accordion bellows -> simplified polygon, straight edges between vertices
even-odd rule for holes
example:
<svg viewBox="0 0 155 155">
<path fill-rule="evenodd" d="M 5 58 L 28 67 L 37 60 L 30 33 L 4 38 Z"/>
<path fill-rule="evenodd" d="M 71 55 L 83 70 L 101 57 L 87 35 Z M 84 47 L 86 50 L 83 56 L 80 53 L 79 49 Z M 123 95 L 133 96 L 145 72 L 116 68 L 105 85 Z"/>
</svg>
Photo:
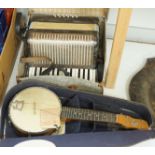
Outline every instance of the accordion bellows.
<svg viewBox="0 0 155 155">
<path fill-rule="evenodd" d="M 90 34 L 84 34 L 64 33 L 53 33 L 37 32 L 32 32 L 29 37 L 28 42 L 28 43 L 30 47 L 30 52 L 31 56 L 45 56 L 51 59 L 54 64 L 62 66 L 66 66 L 79 67 L 89 68 L 94 66 L 95 64 L 95 57 L 94 59 L 95 54 L 94 53 L 96 44 L 97 44 L 96 38 L 94 35 Z"/>
<path fill-rule="evenodd" d="M 28 37 L 28 43 L 30 51 L 30 55 L 33 56 L 42 56 L 50 58 L 51 60 L 55 65 L 68 67 L 69 66 L 75 67 L 78 68 L 80 67 L 85 68 L 95 68 L 95 66 L 96 62 L 95 62 L 97 54 L 95 54 L 97 50 L 97 45 L 99 28 L 97 24 L 91 23 L 67 23 L 61 22 L 63 23 L 51 22 L 37 22 L 35 21 L 30 24 L 30 31 Z"/>
</svg>

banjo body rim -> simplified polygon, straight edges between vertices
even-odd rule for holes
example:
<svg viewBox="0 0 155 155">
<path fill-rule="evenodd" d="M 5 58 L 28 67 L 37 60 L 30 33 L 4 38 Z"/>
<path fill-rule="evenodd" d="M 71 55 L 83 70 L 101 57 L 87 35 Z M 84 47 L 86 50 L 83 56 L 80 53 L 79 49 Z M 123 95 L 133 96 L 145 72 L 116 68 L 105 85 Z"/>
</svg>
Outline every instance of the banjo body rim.
<svg viewBox="0 0 155 155">
<path fill-rule="evenodd" d="M 54 92 L 47 88 L 39 86 L 32 86 L 27 88 L 26 88 L 17 93 L 12 99 L 9 104 L 8 111 L 8 115 L 11 122 L 15 128 L 16 130 L 22 134 L 27 135 L 35 135 L 50 134 L 55 133 L 53 132 L 57 131 L 58 128 L 60 128 L 60 123 L 59 126 L 51 128 L 43 129 L 39 131 L 32 131 L 24 129 L 18 124 L 12 116 L 13 115 L 12 113 L 13 111 L 11 109 L 12 103 L 18 96 L 19 95 L 25 91 L 31 89 L 40 89 L 44 91 L 46 91 L 50 94 L 51 94 L 53 98 L 54 96 L 57 101 L 57 105 L 59 105 L 59 114 L 61 114 L 62 108 L 61 102 L 59 98 Z M 60 118 L 60 115 L 57 116 Z M 41 96 L 39 95 L 38 95 L 39 97 Z M 50 100 L 49 103 L 51 103 Z"/>
</svg>

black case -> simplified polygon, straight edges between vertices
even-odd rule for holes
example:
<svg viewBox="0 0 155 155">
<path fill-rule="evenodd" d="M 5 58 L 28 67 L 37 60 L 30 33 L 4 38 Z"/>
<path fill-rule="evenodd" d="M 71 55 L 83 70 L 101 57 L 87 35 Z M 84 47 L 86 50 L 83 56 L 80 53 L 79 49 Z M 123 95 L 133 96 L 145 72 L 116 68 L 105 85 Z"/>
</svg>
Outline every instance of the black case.
<svg viewBox="0 0 155 155">
<path fill-rule="evenodd" d="M 26 88 L 34 86 L 40 87 L 44 87 L 55 92 L 59 96 L 61 100 L 63 105 L 75 107 L 87 108 L 99 110 L 104 110 L 109 112 L 126 114 L 134 117 L 143 119 L 147 121 L 149 125 L 153 122 L 152 121 L 150 113 L 146 107 L 140 104 L 130 102 L 126 100 L 105 96 L 96 95 L 92 94 L 84 93 L 63 88 L 51 85 L 47 83 L 34 80 L 29 80 L 19 83 L 11 89 L 4 98 L 3 103 L 1 114 L 1 120 L 0 133 L 2 140 L 0 143 L 0 146 L 12 146 L 21 141 L 31 139 L 45 139 L 54 142 L 58 146 L 127 146 L 146 139 L 151 138 L 155 136 L 155 132 L 153 131 L 123 130 L 117 130 L 113 131 L 110 124 L 108 127 L 106 124 L 91 123 L 85 122 L 74 122 L 66 124 L 66 135 L 60 135 L 55 136 L 51 135 L 47 136 L 23 137 L 20 137 L 16 132 L 9 120 L 8 113 L 8 107 L 9 103 L 16 93 Z"/>
</svg>

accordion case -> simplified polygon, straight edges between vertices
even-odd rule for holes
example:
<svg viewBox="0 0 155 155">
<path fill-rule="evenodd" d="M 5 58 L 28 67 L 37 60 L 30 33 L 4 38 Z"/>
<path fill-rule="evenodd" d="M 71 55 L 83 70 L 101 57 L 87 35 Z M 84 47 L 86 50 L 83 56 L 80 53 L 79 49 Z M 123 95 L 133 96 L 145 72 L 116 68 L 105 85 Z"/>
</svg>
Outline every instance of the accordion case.
<svg viewBox="0 0 155 155">
<path fill-rule="evenodd" d="M 102 83 L 104 70 L 105 46 L 105 26 L 106 16 L 105 9 L 39 9 L 29 9 L 28 14 L 28 23 L 23 25 L 24 21 L 19 13 L 17 17 L 16 31 L 19 37 L 24 43 L 24 48 L 19 66 L 17 78 L 18 82 L 22 81 L 26 79 L 34 79 L 51 82 L 53 84 L 66 87 L 73 88 L 79 90 L 88 92 L 88 91 L 99 94 L 103 94 Z"/>
<path fill-rule="evenodd" d="M 17 79 L 17 85 L 10 89 L 4 98 L 1 113 L 0 133 L 1 139 L 0 146 L 13 146 L 20 142 L 27 140 L 34 140 L 38 139 L 50 141 L 57 146 L 128 146 L 155 136 L 155 133 L 150 128 L 152 121 L 150 113 L 146 107 L 137 103 L 111 97 L 103 96 L 103 86 L 104 66 L 106 50 L 105 33 L 105 25 L 108 9 L 86 9 L 28 9 L 27 21 L 21 13 L 17 13 L 16 22 L 16 33 L 18 37 L 23 43 L 23 48 L 18 66 Z"/>
</svg>

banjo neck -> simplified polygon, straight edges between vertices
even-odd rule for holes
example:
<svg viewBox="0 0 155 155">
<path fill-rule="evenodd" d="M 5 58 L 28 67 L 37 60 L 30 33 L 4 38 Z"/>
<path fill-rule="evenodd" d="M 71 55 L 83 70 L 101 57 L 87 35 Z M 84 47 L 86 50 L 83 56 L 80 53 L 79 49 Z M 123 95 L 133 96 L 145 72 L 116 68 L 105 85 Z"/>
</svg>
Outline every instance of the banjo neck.
<svg viewBox="0 0 155 155">
<path fill-rule="evenodd" d="M 99 122 L 105 122 L 114 123 L 116 119 L 116 118 L 115 114 L 106 112 L 99 111 L 95 110 L 85 109 L 80 108 L 66 107 L 62 107 L 61 118 L 69 119 L 74 120 L 92 121 Z"/>
<path fill-rule="evenodd" d="M 99 122 L 112 123 L 118 124 L 124 127 L 124 128 L 131 129 L 138 129 L 147 130 L 149 127 L 148 123 L 145 121 L 141 119 L 134 118 L 130 116 L 121 114 L 116 114 L 108 112 L 102 111 L 93 110 L 89 109 L 68 107 L 62 107 L 61 118 L 62 119 L 76 120 L 89 121 Z"/>
</svg>

